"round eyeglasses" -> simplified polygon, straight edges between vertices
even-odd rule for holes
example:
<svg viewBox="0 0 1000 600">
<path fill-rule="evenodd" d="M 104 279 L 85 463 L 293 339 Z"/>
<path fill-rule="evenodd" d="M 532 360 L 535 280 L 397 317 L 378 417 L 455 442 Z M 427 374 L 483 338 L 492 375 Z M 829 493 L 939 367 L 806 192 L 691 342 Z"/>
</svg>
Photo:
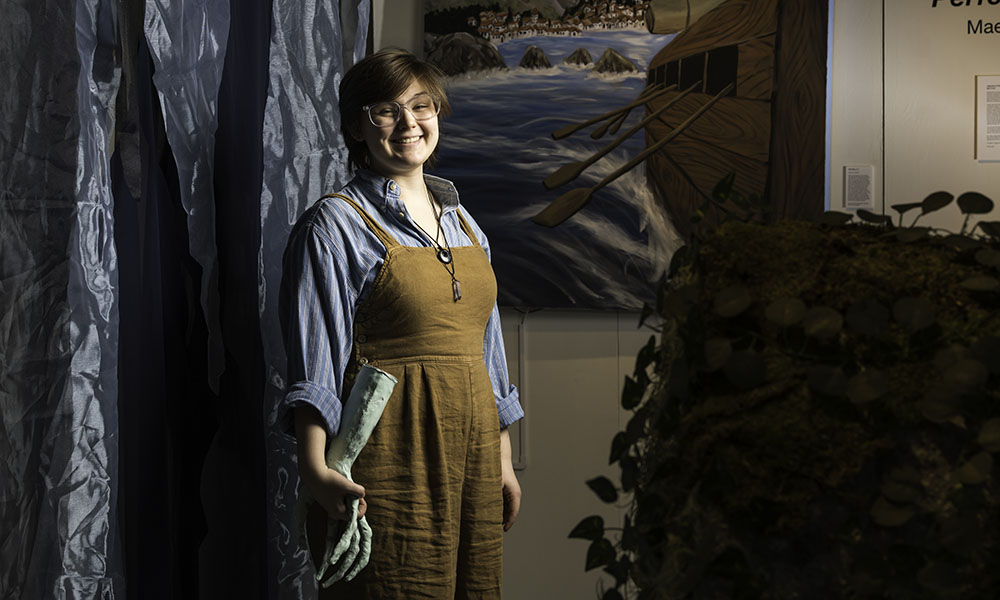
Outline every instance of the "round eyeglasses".
<svg viewBox="0 0 1000 600">
<path fill-rule="evenodd" d="M 372 124 L 378 127 L 393 126 L 400 120 L 403 107 L 407 109 L 415 120 L 421 121 L 431 119 L 440 113 L 440 105 L 428 94 L 420 94 L 404 104 L 393 101 L 380 102 L 375 104 L 362 106 L 362 110 L 366 112 Z"/>
</svg>

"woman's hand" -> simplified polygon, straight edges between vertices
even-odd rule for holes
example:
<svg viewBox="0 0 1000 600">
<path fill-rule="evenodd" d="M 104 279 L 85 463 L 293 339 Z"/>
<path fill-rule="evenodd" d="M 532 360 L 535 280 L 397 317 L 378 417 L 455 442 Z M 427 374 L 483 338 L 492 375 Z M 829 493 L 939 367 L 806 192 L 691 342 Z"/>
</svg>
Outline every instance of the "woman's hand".
<svg viewBox="0 0 1000 600">
<path fill-rule="evenodd" d="M 303 472 L 303 482 L 309 489 L 314 498 L 326 511 L 329 517 L 341 520 L 346 520 L 350 518 L 350 502 L 358 498 L 359 502 L 356 518 L 361 518 L 365 514 L 367 506 L 364 496 L 366 491 L 362 486 L 348 479 L 340 473 L 332 469 L 326 468 L 320 472 L 307 476 Z"/>
<path fill-rule="evenodd" d="M 502 487 L 503 503 L 503 528 L 506 532 L 514 525 L 519 512 L 522 493 L 512 465 L 510 436 L 508 429 L 503 429 L 500 434 L 501 448 Z"/>
<path fill-rule="evenodd" d="M 294 417 L 297 442 L 297 453 L 300 478 L 316 500 L 332 518 L 346 520 L 351 517 L 348 507 L 353 499 L 359 499 L 357 518 L 363 517 L 367 506 L 364 499 L 365 489 L 342 474 L 328 467 L 326 463 L 325 452 L 327 435 L 321 418 L 317 410 L 311 406 L 306 405 L 295 408 Z"/>
</svg>

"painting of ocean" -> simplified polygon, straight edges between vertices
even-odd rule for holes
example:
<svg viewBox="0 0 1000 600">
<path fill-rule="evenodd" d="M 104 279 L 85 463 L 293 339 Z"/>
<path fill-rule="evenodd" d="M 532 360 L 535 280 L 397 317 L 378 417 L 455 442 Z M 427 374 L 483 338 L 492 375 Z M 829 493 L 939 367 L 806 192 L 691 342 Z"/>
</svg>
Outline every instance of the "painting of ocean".
<svg viewBox="0 0 1000 600">
<path fill-rule="evenodd" d="M 509 70 L 475 72 L 449 77 L 448 91 L 454 114 L 441 122 L 440 161 L 430 172 L 454 181 L 465 204 L 489 237 L 503 306 L 637 310 L 654 299 L 656 286 L 680 242 L 662 206 L 648 187 L 642 163 L 596 193 L 582 210 L 557 227 L 549 228 L 534 224 L 530 219 L 564 191 L 591 186 L 644 150 L 646 140 L 641 130 L 586 170 L 574 181 L 550 191 L 542 186 L 543 179 L 564 164 L 587 159 L 640 120 L 644 110 L 634 109 L 616 134 L 593 140 L 590 127 L 556 142 L 550 133 L 569 124 L 579 123 L 635 100 L 645 86 L 647 61 L 674 38 L 634 29 L 586 30 L 579 36 L 539 36 L 516 38 L 496 45 Z M 587 49 L 595 62 L 610 47 L 634 63 L 639 71 L 626 74 L 598 74 L 592 68 L 563 64 L 564 59 L 579 48 Z M 553 66 L 538 70 L 517 67 L 529 46 L 538 46 Z"/>
</svg>

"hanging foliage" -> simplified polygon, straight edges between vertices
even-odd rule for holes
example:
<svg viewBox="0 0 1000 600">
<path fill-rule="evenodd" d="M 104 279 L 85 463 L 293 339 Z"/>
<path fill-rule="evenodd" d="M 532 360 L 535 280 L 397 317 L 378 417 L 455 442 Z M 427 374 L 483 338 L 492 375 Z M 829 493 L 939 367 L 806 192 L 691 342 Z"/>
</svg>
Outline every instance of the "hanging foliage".
<svg viewBox="0 0 1000 600">
<path fill-rule="evenodd" d="M 590 485 L 604 501 L 627 501 L 628 508 L 621 533 L 612 537 L 595 517 L 585 518 L 569 536 L 590 540 L 586 568 L 603 567 L 615 583 L 601 598 L 675 599 L 698 598 L 1000 598 L 1000 543 L 1000 475 L 996 461 L 1000 443 L 1000 222 L 980 222 L 958 234 L 913 226 L 919 217 L 955 204 L 968 218 L 992 212 L 993 203 L 983 195 L 937 192 L 922 202 L 893 206 L 900 216 L 919 209 L 920 215 L 905 229 L 880 215 L 826 213 L 819 223 L 789 222 L 760 225 L 749 212 L 696 240 L 675 260 L 656 307 L 643 314 L 659 331 L 639 354 L 633 374 L 627 378 L 621 403 L 634 417 L 612 441 L 610 461 L 622 467 L 617 491 L 610 481 Z M 714 201 L 733 203 L 730 181 L 723 181 Z"/>
</svg>

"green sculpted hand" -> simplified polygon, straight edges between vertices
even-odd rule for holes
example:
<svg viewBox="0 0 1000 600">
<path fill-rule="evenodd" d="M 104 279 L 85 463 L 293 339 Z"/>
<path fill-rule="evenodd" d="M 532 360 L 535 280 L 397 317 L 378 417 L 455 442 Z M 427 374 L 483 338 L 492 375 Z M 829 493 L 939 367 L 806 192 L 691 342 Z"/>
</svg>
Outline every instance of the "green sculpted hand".
<svg viewBox="0 0 1000 600">
<path fill-rule="evenodd" d="M 387 373 L 369 365 L 364 365 L 358 375 L 348 399 L 343 406 L 340 429 L 328 445 L 326 456 L 327 466 L 352 481 L 351 468 L 370 436 L 382 413 L 396 383 L 396 379 Z M 352 580 L 367 564 L 370 556 L 372 531 L 364 516 L 348 519 L 344 531 L 339 534 L 340 522 L 332 518 L 328 519 L 326 546 L 316 577 L 326 587 L 341 579 Z M 305 504 L 311 501 L 303 489 L 300 498 L 300 531 L 304 531 Z M 354 497 L 347 507 L 348 514 L 357 515 L 360 500 Z M 330 567 L 338 568 L 330 577 L 322 581 Z"/>
</svg>

